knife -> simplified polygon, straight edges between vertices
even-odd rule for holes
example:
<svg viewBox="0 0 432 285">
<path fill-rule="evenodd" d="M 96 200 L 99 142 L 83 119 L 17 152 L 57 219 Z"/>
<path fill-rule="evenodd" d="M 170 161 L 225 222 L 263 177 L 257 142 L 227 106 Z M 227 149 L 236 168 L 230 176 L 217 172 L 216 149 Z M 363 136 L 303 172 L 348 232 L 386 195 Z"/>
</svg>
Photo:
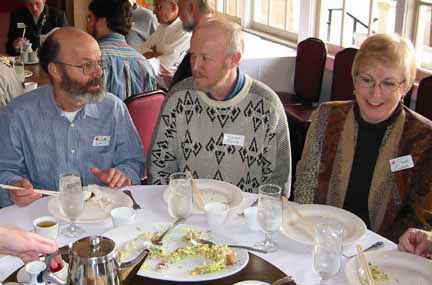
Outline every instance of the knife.
<svg viewBox="0 0 432 285">
<path fill-rule="evenodd" d="M 127 190 L 124 190 L 123 192 L 130 197 L 133 203 L 133 209 L 142 209 L 140 205 L 137 203 L 132 194 L 131 191 Z"/>
</svg>

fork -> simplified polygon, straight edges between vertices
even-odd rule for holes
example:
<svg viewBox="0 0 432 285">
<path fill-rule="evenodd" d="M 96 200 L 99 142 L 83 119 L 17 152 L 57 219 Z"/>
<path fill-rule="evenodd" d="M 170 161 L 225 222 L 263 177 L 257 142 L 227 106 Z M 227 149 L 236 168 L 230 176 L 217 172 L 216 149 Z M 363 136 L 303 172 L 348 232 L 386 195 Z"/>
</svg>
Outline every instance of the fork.
<svg viewBox="0 0 432 285">
<path fill-rule="evenodd" d="M 137 203 L 132 194 L 131 191 L 127 190 L 124 190 L 123 192 L 130 197 L 133 203 L 133 209 L 141 209 L 141 206 Z"/>
<path fill-rule="evenodd" d="M 381 241 L 378 241 L 369 246 L 364 249 L 363 252 L 365 252 L 371 250 L 377 249 L 382 247 L 386 244 L 385 243 Z M 350 256 L 343 254 L 342 254 L 345 258 L 349 259 L 356 256 L 358 254 L 355 254 Z"/>
<path fill-rule="evenodd" d="M 262 253 L 266 254 L 268 253 L 267 250 L 265 250 L 248 246 L 238 245 L 233 245 L 229 244 L 226 246 L 233 248 L 239 248 Z M 215 243 L 209 240 L 201 239 L 191 239 L 190 242 L 194 245 L 202 244 L 215 245 Z"/>
<path fill-rule="evenodd" d="M 171 230 L 178 224 L 184 221 L 186 219 L 182 218 L 179 218 L 170 226 L 159 236 L 156 235 L 151 238 L 151 242 L 156 245 L 162 245 L 162 242 L 161 242 L 167 233 Z"/>
</svg>

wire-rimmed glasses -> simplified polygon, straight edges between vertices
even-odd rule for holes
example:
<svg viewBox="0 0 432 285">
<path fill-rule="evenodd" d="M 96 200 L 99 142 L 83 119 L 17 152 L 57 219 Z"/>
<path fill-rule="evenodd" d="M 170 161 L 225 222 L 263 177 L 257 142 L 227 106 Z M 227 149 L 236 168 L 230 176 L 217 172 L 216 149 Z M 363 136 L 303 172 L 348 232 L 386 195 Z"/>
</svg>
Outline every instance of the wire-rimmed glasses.
<svg viewBox="0 0 432 285">
<path fill-rule="evenodd" d="M 364 88 L 375 88 L 376 85 L 378 85 L 381 91 L 386 94 L 390 94 L 398 89 L 405 81 L 406 80 L 398 81 L 397 79 L 393 78 L 388 78 L 381 81 L 377 83 L 373 77 L 367 74 L 361 73 L 360 73 L 356 75 L 355 80 L 359 87 Z"/>
<path fill-rule="evenodd" d="M 281 187 L 271 184 L 266 184 L 259 187 L 258 214 L 258 222 L 265 235 L 264 241 L 258 242 L 256 246 L 268 252 L 274 252 L 279 249 L 279 245 L 272 240 L 272 233 L 276 231 L 280 228 L 282 221 L 282 214 Z"/>
<path fill-rule="evenodd" d="M 105 67 L 105 65 L 104 61 L 100 60 L 96 61 L 94 61 L 83 63 L 85 64 L 78 65 L 67 63 L 59 61 L 53 61 L 53 63 L 70 66 L 80 68 L 82 69 L 83 74 L 88 75 L 93 73 L 94 72 L 99 68 L 103 71 Z"/>
<path fill-rule="evenodd" d="M 76 218 L 80 215 L 84 208 L 84 195 L 80 176 L 75 173 L 65 173 L 60 175 L 59 184 L 59 198 L 62 212 L 66 217 L 70 219 L 70 224 L 62 229 L 62 234 L 67 237 L 78 237 L 84 233 L 84 229 L 75 224 Z"/>
</svg>

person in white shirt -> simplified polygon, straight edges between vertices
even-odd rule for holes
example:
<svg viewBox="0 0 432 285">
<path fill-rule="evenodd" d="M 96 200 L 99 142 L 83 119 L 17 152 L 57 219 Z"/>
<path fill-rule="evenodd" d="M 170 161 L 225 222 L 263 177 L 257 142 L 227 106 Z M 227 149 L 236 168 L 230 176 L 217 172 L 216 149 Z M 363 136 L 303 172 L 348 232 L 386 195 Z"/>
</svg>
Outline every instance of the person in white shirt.
<svg viewBox="0 0 432 285">
<path fill-rule="evenodd" d="M 144 44 L 142 48 L 142 52 L 147 59 L 155 57 L 159 59 L 161 66 L 166 68 L 170 72 L 174 72 L 189 48 L 190 44 L 190 33 L 183 30 L 182 23 L 178 15 L 179 8 L 178 5 L 178 0 L 155 0 L 154 5 L 154 12 L 160 24 L 157 29 Z"/>
<path fill-rule="evenodd" d="M 129 45 L 138 50 L 140 49 L 143 44 L 157 28 L 158 24 L 157 18 L 154 16 L 153 11 L 142 6 L 136 3 L 136 0 L 128 0 L 131 4 L 133 9 L 132 13 L 133 19 L 132 27 L 126 37 L 126 40 Z"/>
<path fill-rule="evenodd" d="M 0 108 L 7 105 L 9 103 L 16 97 L 23 93 L 23 89 L 14 71 L 7 58 L 0 58 Z"/>
</svg>

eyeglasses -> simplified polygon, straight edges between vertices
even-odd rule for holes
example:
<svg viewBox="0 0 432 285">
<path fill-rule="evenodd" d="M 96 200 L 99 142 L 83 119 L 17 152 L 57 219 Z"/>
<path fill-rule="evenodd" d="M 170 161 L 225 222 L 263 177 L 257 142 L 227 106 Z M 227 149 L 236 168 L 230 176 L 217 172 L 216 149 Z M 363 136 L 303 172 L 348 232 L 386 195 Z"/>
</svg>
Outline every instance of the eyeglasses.
<svg viewBox="0 0 432 285">
<path fill-rule="evenodd" d="M 378 85 L 383 93 L 389 94 L 397 90 L 405 81 L 405 80 L 400 81 L 400 82 L 393 78 L 388 78 L 390 79 L 385 79 L 379 82 Z M 366 74 L 358 74 L 355 79 L 356 83 L 362 88 L 374 88 L 377 84 L 377 82 L 370 76 Z"/>
<path fill-rule="evenodd" d="M 76 65 L 68 63 L 57 61 L 53 61 L 54 63 L 64 65 L 80 68 L 81 68 L 83 73 L 86 75 L 88 75 L 94 72 L 99 68 L 102 70 L 104 70 L 105 66 L 104 62 L 101 60 L 98 61 L 88 62 L 81 65 Z"/>
</svg>

